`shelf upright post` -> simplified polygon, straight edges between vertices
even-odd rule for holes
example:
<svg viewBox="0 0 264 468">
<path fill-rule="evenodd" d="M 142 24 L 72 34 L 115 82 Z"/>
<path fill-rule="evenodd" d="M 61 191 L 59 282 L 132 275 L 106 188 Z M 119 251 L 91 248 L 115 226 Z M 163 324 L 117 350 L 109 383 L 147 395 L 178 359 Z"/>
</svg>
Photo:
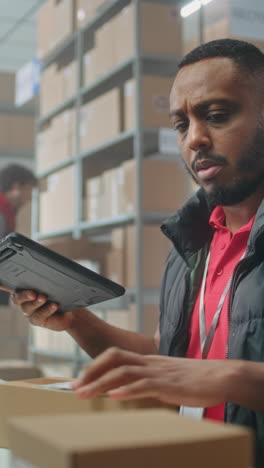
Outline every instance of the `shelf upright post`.
<svg viewBox="0 0 264 468">
<path fill-rule="evenodd" d="M 134 140 L 134 152 L 136 172 L 135 182 L 136 186 L 135 228 L 136 233 L 135 238 L 135 253 L 136 257 L 135 280 L 136 320 L 136 328 L 138 332 L 143 332 L 143 326 L 142 314 L 143 306 L 143 234 L 143 224 L 142 201 L 143 190 L 142 183 L 142 161 L 144 149 L 143 140 L 142 114 L 141 110 L 142 100 L 142 69 L 141 44 L 141 4 L 142 0 L 133 0 L 135 13 L 134 22 L 135 52 L 133 68 L 133 73 L 135 81 L 136 99 L 136 122 Z"/>
<path fill-rule="evenodd" d="M 75 160 L 74 165 L 75 179 L 75 224 L 73 233 L 73 237 L 77 239 L 81 237 L 81 231 L 79 226 L 82 220 L 82 198 L 83 184 L 82 165 L 82 161 L 80 157 L 80 124 L 81 112 L 82 96 L 80 91 L 82 87 L 82 66 L 83 44 L 83 34 L 80 28 L 77 32 L 77 36 L 75 44 L 75 54 L 77 66 L 77 78 L 76 82 L 77 86 L 76 93 L 76 102 L 75 106 L 76 114 L 75 139 Z"/>
</svg>

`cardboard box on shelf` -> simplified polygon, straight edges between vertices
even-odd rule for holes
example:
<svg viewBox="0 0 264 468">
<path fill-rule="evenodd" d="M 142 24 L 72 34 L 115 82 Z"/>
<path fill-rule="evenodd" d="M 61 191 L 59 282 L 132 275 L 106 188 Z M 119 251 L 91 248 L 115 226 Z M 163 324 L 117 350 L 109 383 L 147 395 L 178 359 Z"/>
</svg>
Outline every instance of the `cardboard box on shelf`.
<svg viewBox="0 0 264 468">
<path fill-rule="evenodd" d="M 53 118 L 38 135 L 36 153 L 37 170 L 40 172 L 50 169 L 58 164 L 68 160 L 69 158 L 74 156 L 75 152 L 76 124 L 76 114 L 75 109 L 69 109 Z"/>
<path fill-rule="evenodd" d="M 122 128 L 120 101 L 120 88 L 115 88 L 83 106 L 81 115 L 80 136 L 81 150 L 85 151 L 111 140 L 118 136 Z"/>
<path fill-rule="evenodd" d="M 131 303 L 128 309 L 120 310 L 108 310 L 104 311 L 104 320 L 109 324 L 113 326 L 131 331 L 137 331 L 136 316 L 136 305 Z M 157 329 L 159 321 L 159 305 L 144 305 L 141 313 L 142 317 L 143 328 L 142 332 L 149 336 L 153 336 Z"/>
<path fill-rule="evenodd" d="M 20 233 L 26 236 L 31 237 L 32 231 L 32 205 L 31 201 L 29 201 L 20 208 L 17 213 L 15 223 L 15 230 Z"/>
<path fill-rule="evenodd" d="M 54 24 L 53 45 L 55 46 L 62 42 L 66 37 L 71 35 L 75 28 L 75 0 L 53 0 L 53 8 Z"/>
<path fill-rule="evenodd" d="M 54 26 L 53 4 L 53 0 L 48 0 L 42 4 L 39 8 L 37 12 L 37 55 L 39 59 L 42 59 L 49 54 L 53 46 L 53 41 L 55 25 Z"/>
<path fill-rule="evenodd" d="M 60 254 L 64 256 L 74 260 L 83 259 L 83 260 L 87 259 L 91 261 L 99 264 L 99 272 L 105 275 L 105 258 L 111 247 L 109 242 L 91 242 L 87 236 L 83 236 L 82 238 L 78 239 L 74 239 L 70 237 L 61 237 L 50 239 L 42 240 L 40 243 Z"/>
<path fill-rule="evenodd" d="M 45 69 L 41 75 L 40 84 L 40 117 L 44 116 L 50 112 L 60 104 L 64 101 L 64 92 L 63 73 L 58 73 L 58 69 L 57 65 L 53 63 L 49 67 Z"/>
<path fill-rule="evenodd" d="M 86 0 L 76 0 L 76 23 L 77 27 L 80 27 L 92 20 L 93 18 L 101 8 L 107 5 L 112 0 L 89 0 L 89 2 Z"/>
<path fill-rule="evenodd" d="M 70 379 L 60 378 L 42 378 L 23 381 L 1 383 L 0 388 L 0 447 L 9 447 L 7 428 L 8 419 L 13 416 L 32 415 L 39 415 L 49 414 L 57 418 L 59 414 L 66 413 L 79 413 L 99 411 L 118 411 L 126 409 L 147 408 L 152 408 L 164 406 L 162 403 L 152 399 L 148 399 L 137 401 L 119 402 L 103 396 L 90 400 L 80 400 L 74 392 L 43 388 L 38 387 L 41 385 L 47 385 L 62 382 Z"/>
<path fill-rule="evenodd" d="M 145 127 L 167 127 L 170 125 L 169 118 L 169 97 L 174 78 L 170 78 L 158 76 L 145 75 L 142 78 L 142 102 L 141 106 L 142 124 Z M 136 124 L 136 91 L 135 80 L 131 79 L 126 82 L 124 86 L 124 130 L 127 131 L 134 129 Z"/>
<path fill-rule="evenodd" d="M 181 56 L 182 51 L 181 22 L 179 12 L 176 6 L 142 2 L 141 7 L 141 26 L 139 26 L 141 38 L 141 49 L 143 54 L 164 55 Z M 132 3 L 126 7 L 117 15 L 116 28 L 116 54 L 118 63 L 123 62 L 135 54 L 135 5 Z M 160 33 L 157 35 L 157 30 Z"/>
<path fill-rule="evenodd" d="M 146 225 L 143 227 L 142 238 L 142 260 L 143 264 L 142 277 L 142 285 L 146 288 L 159 288 L 166 258 L 171 248 L 171 245 L 168 239 L 161 233 L 159 225 Z M 125 286 L 129 288 L 134 288 L 136 284 L 136 227 L 132 225 L 126 228 L 125 264 L 126 268 L 125 275 L 126 281 Z"/>
<path fill-rule="evenodd" d="M 93 48 L 89 49 L 84 55 L 83 60 L 83 87 L 88 86 L 95 82 L 96 79 L 98 75 L 98 58 L 97 48 Z"/>
<path fill-rule="evenodd" d="M 39 209 L 39 229 L 42 233 L 55 231 L 67 227 L 74 225 L 75 219 L 75 188 L 74 167 L 70 166 L 53 174 L 47 178 L 47 191 L 40 192 Z"/>
<path fill-rule="evenodd" d="M 159 321 L 160 309 L 158 304 L 145 304 L 143 307 L 141 314 L 142 314 L 143 333 L 149 336 L 153 336 L 156 332 L 159 325 Z M 137 313 L 135 304 L 131 303 L 129 307 L 129 321 L 132 332 L 137 330 L 136 315 Z"/>
<path fill-rule="evenodd" d="M 142 197 L 142 209 L 146 212 L 163 212 L 165 213 L 174 212 L 184 204 L 192 193 L 190 181 L 186 171 L 181 168 L 175 160 L 168 161 L 160 159 L 146 158 L 142 162 L 142 184 L 143 188 Z M 134 158 L 123 163 L 121 167 L 123 171 L 123 185 L 120 194 L 122 198 L 124 211 L 126 213 L 134 213 L 136 210 L 136 163 Z M 155 189 L 159 186 L 159 190 Z"/>
<path fill-rule="evenodd" d="M 123 227 L 112 229 L 111 242 L 111 248 L 106 255 L 106 276 L 111 279 L 111 280 L 124 285 L 126 284 L 126 258 L 125 254 L 126 240 L 126 229 Z"/>
<path fill-rule="evenodd" d="M 120 38 L 116 38 L 117 32 L 116 25 L 116 21 L 115 17 L 107 22 L 96 31 L 96 40 L 95 38 L 96 46 L 96 66 L 97 78 L 107 73 L 113 69 L 117 65 L 116 43 L 120 41 Z"/>
<path fill-rule="evenodd" d="M 76 60 L 74 60 L 64 66 L 57 68 L 57 72 L 59 76 L 61 73 L 61 78 L 58 79 L 62 82 L 63 88 L 62 92 L 62 96 L 63 100 L 66 100 L 70 98 L 76 93 L 77 87 L 77 64 Z"/>
<path fill-rule="evenodd" d="M 134 288 L 136 283 L 136 227 L 133 225 L 113 230 L 114 238 L 118 235 L 120 239 L 120 243 L 117 248 L 114 243 L 106 257 L 106 276 L 120 283 L 129 288 Z M 169 240 L 162 234 L 158 225 L 144 225 L 142 235 L 142 259 L 143 263 L 142 280 L 142 285 L 146 288 L 158 288 L 160 285 L 165 262 L 171 247 Z"/>
<path fill-rule="evenodd" d="M 103 180 L 101 176 L 97 176 L 99 177 L 94 177 L 86 180 L 85 184 L 86 200 L 86 212 L 84 213 L 84 217 L 85 221 L 94 222 L 103 217 L 104 190 Z"/>
<path fill-rule="evenodd" d="M 247 468 L 252 465 L 253 451 L 253 437 L 249 430 L 238 426 L 218 424 L 207 421 L 200 421 L 181 417 L 174 412 L 164 409 L 143 410 L 143 409 L 136 412 L 126 412 L 98 414 L 74 414 L 60 415 L 55 418 L 49 415 L 11 418 L 9 425 L 10 448 L 13 455 L 13 463 L 48 468 L 53 465 L 59 468 L 85 468 L 90 465 L 99 468 L 107 466 L 121 468 L 122 466 L 144 468 L 148 466 L 159 468 L 164 465 L 170 465 L 172 460 L 177 460 L 177 464 L 185 468 L 203 468 L 208 465 L 217 468 Z"/>
</svg>

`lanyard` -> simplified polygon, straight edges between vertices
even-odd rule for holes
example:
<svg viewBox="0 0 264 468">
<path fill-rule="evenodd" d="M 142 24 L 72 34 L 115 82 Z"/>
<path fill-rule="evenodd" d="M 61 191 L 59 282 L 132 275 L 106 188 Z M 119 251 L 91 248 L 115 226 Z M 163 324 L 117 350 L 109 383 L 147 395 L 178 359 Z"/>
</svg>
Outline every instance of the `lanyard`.
<svg viewBox="0 0 264 468">
<path fill-rule="evenodd" d="M 200 299 L 199 310 L 199 319 L 200 337 L 200 341 L 202 353 L 202 359 L 206 359 L 213 341 L 214 336 L 218 323 L 222 308 L 230 287 L 232 279 L 232 275 L 229 280 L 221 296 L 215 313 L 209 330 L 208 334 L 206 334 L 206 323 L 204 306 L 205 288 L 208 269 L 210 257 L 210 250 L 206 259 L 204 272 L 202 282 Z M 246 252 L 244 252 L 239 261 L 245 256 Z"/>
<path fill-rule="evenodd" d="M 212 321 L 210 329 L 206 336 L 206 325 L 204 305 L 204 301 L 205 287 L 210 257 L 210 250 L 206 259 L 204 272 L 202 282 L 200 299 L 199 310 L 199 317 L 200 339 L 202 354 L 202 358 L 206 359 L 208 355 L 214 336 L 215 332 L 223 305 L 232 281 L 232 275 L 229 280 L 222 294 L 215 313 Z M 203 419 L 204 409 L 206 408 L 180 406 L 180 415 L 190 417 L 196 419 Z M 241 260 L 245 257 L 246 252 L 244 252 L 240 259 Z"/>
</svg>

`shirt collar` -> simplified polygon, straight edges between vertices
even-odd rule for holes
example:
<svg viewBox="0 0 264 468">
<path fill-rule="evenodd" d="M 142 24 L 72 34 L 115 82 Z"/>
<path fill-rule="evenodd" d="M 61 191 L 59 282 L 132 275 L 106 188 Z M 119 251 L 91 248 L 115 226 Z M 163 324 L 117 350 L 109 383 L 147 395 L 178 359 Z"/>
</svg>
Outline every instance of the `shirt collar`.
<svg viewBox="0 0 264 468">
<path fill-rule="evenodd" d="M 211 214 L 209 219 L 209 223 L 212 228 L 217 230 L 224 229 L 229 229 L 224 225 L 225 221 L 225 216 L 224 211 L 222 206 L 216 206 L 213 210 Z M 253 225 L 255 218 L 255 214 L 249 221 L 249 222 L 240 228 L 237 232 L 246 232 L 250 231 Z"/>
</svg>

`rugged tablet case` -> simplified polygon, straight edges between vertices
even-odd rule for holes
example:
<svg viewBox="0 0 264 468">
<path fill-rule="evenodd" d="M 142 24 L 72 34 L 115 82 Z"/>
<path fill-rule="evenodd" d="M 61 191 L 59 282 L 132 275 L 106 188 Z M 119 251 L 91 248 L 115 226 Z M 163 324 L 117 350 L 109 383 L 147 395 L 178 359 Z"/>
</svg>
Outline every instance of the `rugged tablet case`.
<svg viewBox="0 0 264 468">
<path fill-rule="evenodd" d="M 64 312 L 99 303 L 123 295 L 125 291 L 124 287 L 61 255 L 18 233 L 14 232 L 9 234 L 0 241 L 0 284 L 15 291 L 26 290 L 32 290 L 44 294 L 48 297 L 48 302 L 53 301 L 59 304 L 59 311 Z"/>
</svg>

